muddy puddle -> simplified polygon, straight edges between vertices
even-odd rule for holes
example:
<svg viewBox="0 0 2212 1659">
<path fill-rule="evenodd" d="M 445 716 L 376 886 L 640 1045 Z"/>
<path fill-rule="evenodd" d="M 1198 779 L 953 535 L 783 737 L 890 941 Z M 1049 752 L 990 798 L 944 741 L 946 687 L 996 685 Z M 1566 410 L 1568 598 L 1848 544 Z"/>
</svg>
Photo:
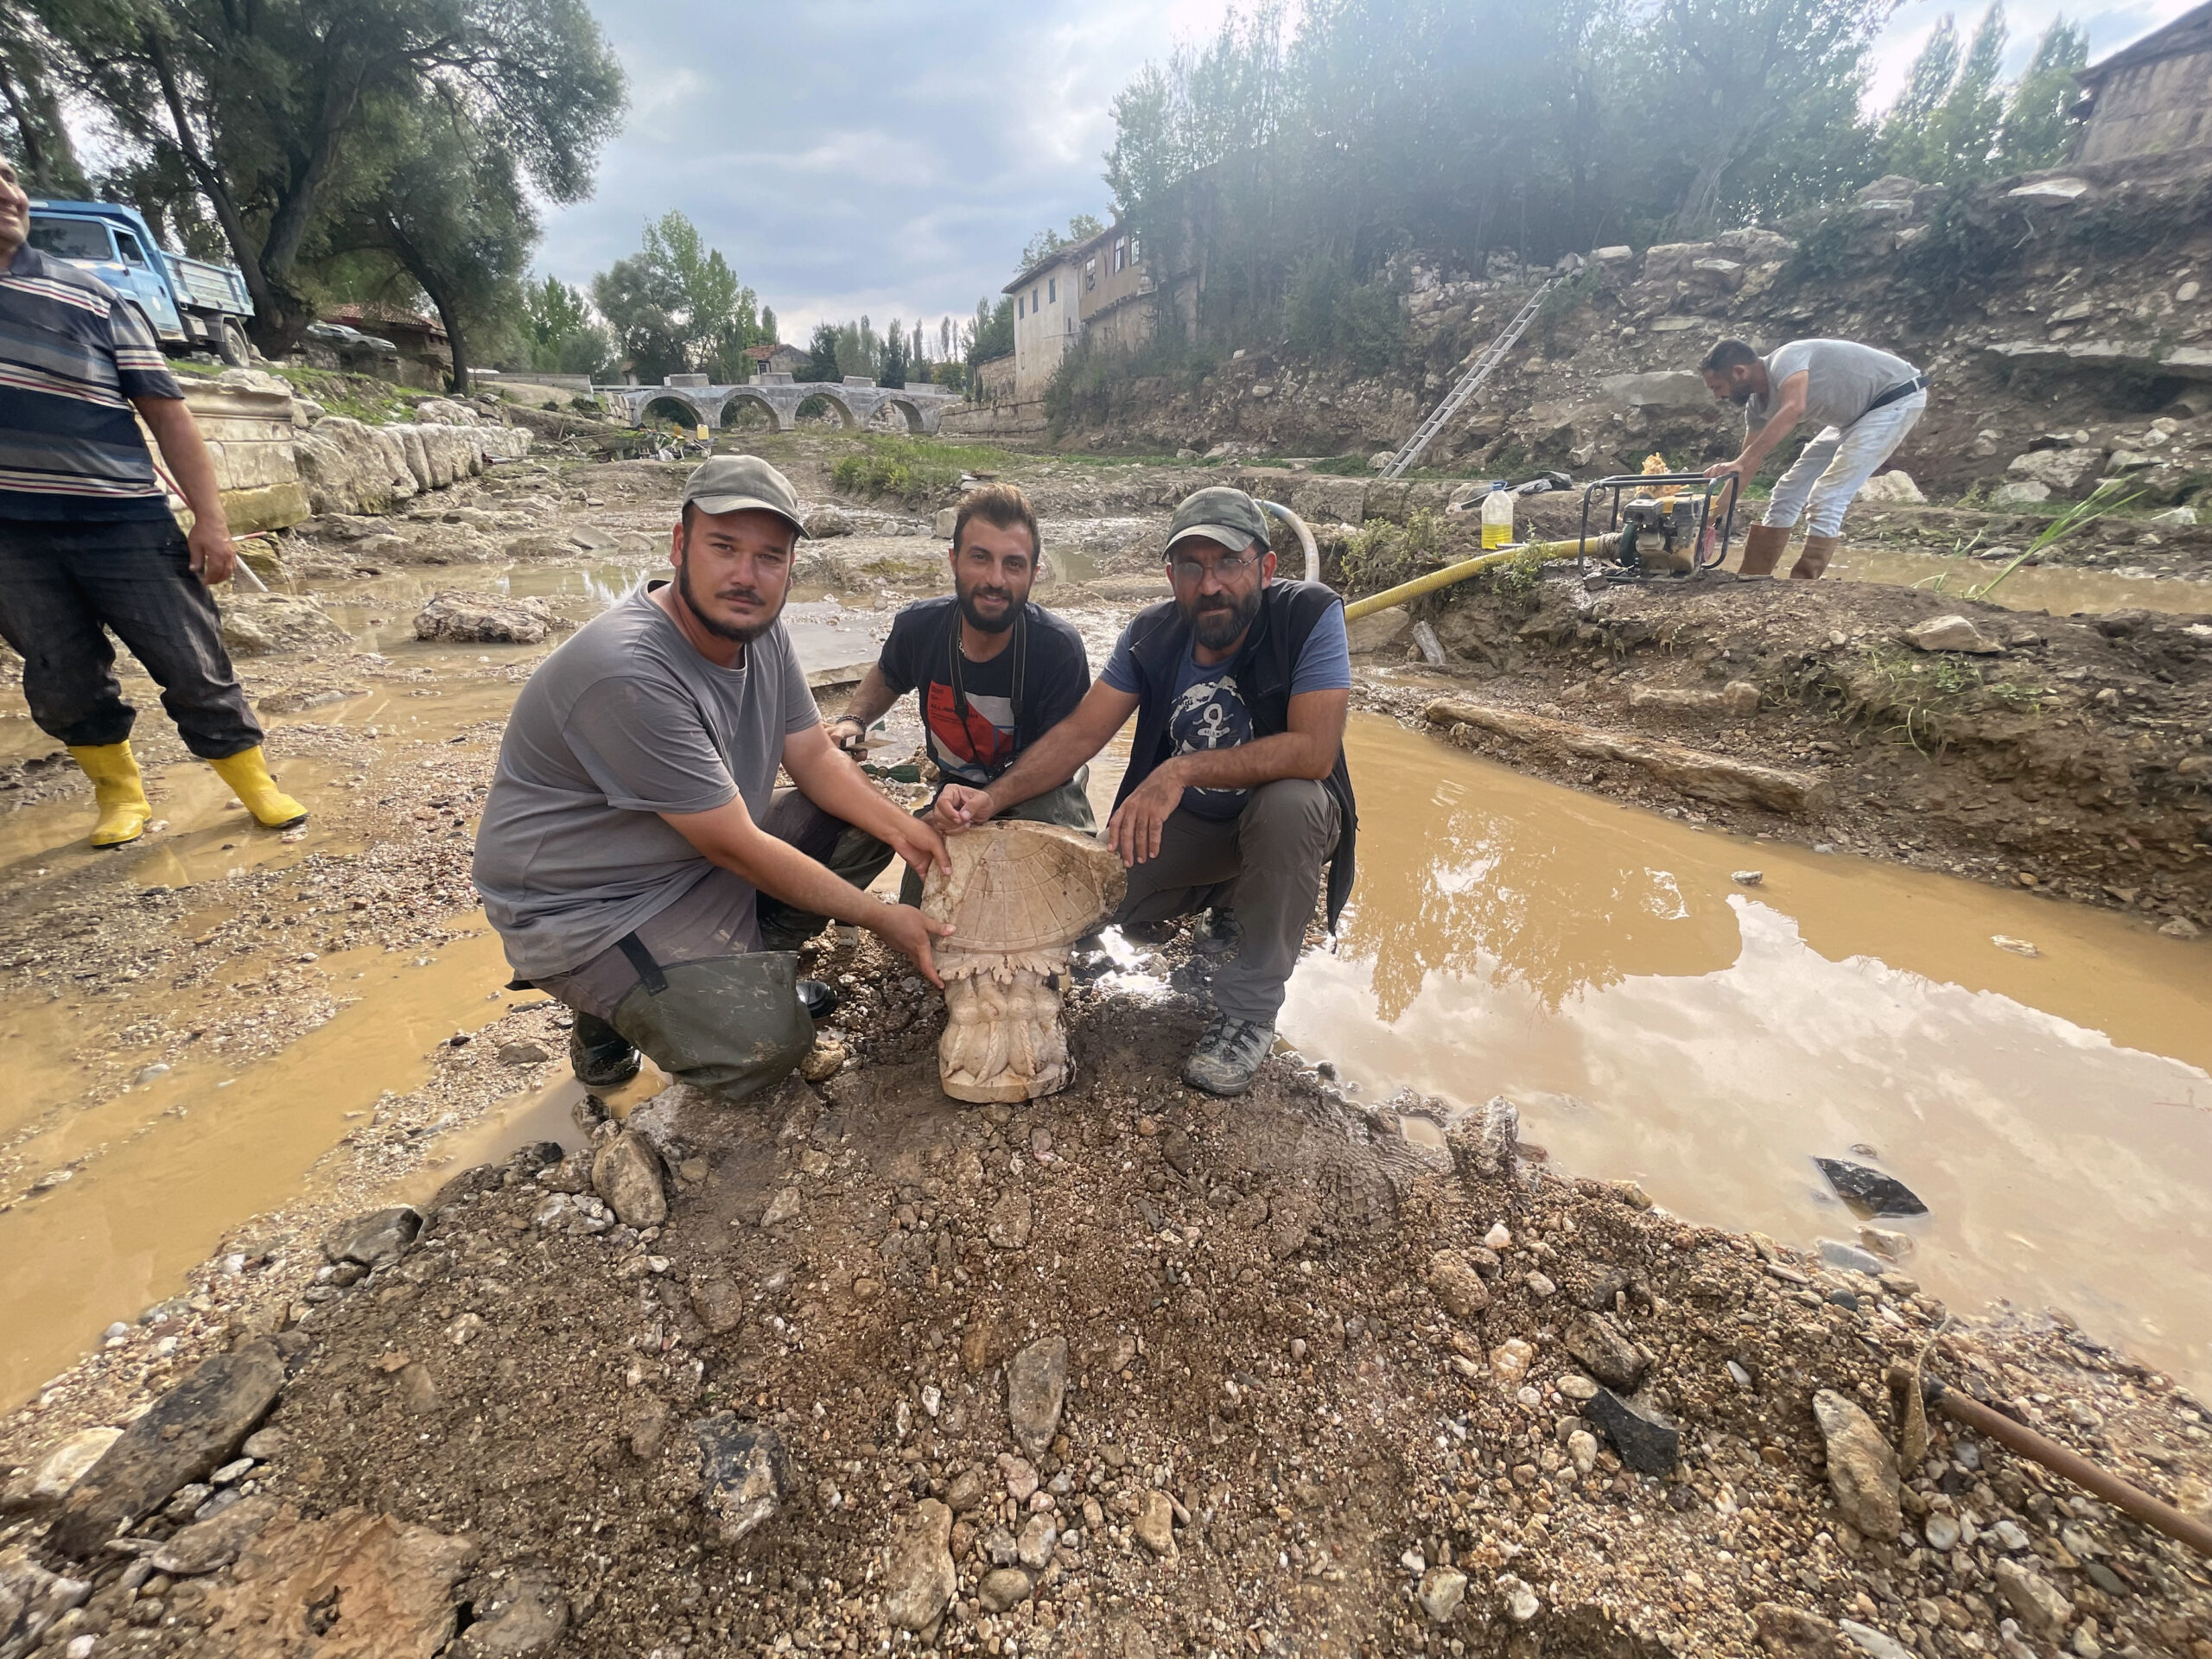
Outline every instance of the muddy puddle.
<svg viewBox="0 0 2212 1659">
<path fill-rule="evenodd" d="M 1355 716 L 1351 750 L 1363 817 L 1360 882 L 1334 955 L 1309 955 L 1294 979 L 1281 1029 L 1307 1058 L 1330 1060 L 1371 1100 L 1404 1085 L 1464 1107 L 1500 1092 L 1521 1103 L 1524 1134 L 1573 1173 L 1637 1179 L 1656 1201 L 1684 1217 L 1799 1242 L 1857 1239 L 1860 1221 L 1826 1191 L 1812 1157 L 1856 1158 L 1899 1177 L 1929 1205 L 1927 1217 L 1875 1223 L 1912 1240 L 1904 1268 L 1962 1309 L 1997 1298 L 2063 1308 L 2091 1332 L 2205 1386 L 2212 1374 L 2212 953 L 2114 915 L 1869 861 L 1717 835 L 1526 778 L 1375 716 Z M 1997 946 L 1994 934 L 2034 944 L 2032 959 Z M 1731 880 L 1751 868 L 1764 872 L 1756 887 Z"/>
<path fill-rule="evenodd" d="M 2120 574 L 2058 564 L 2025 565 L 2004 576 L 2005 562 L 1952 557 L 1893 550 L 1853 547 L 1840 550 L 1828 570 L 1828 579 L 1922 588 L 2024 611 L 2045 611 L 2055 616 L 2107 613 L 2129 607 L 2177 614 L 2212 613 L 2212 582 Z"/>
</svg>

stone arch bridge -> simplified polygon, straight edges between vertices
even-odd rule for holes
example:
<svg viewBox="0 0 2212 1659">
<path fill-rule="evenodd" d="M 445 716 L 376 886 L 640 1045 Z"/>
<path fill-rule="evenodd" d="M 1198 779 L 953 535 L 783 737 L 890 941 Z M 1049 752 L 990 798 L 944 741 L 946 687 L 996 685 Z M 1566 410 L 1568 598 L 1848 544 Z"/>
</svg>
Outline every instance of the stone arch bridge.
<svg viewBox="0 0 2212 1659">
<path fill-rule="evenodd" d="M 900 388 L 885 388 L 858 376 L 838 382 L 795 382 L 789 374 L 764 374 L 741 385 L 709 385 L 703 376 L 673 376 L 659 386 L 594 386 L 594 394 L 621 414 L 630 427 L 641 428 L 656 417 L 720 429 L 740 410 L 755 407 L 766 412 L 778 432 L 792 431 L 799 409 L 810 399 L 822 399 L 849 430 L 863 429 L 886 408 L 897 412 L 910 435 L 937 434 L 944 410 L 963 402 L 959 395 L 931 384 L 910 383 Z"/>
</svg>

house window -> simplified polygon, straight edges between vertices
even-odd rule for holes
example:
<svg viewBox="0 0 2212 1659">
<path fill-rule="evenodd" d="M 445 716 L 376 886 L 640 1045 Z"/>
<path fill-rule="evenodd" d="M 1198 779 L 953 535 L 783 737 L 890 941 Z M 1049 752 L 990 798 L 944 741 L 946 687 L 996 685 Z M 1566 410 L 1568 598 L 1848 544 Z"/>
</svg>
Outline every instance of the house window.
<svg viewBox="0 0 2212 1659">
<path fill-rule="evenodd" d="M 1017 319 L 1021 318 L 1026 315 L 1026 302 L 1022 296 L 1017 296 Z"/>
<path fill-rule="evenodd" d="M 1128 262 L 1128 238 L 1116 238 L 1114 251 L 1114 270 L 1117 272 L 1126 268 Z"/>
<path fill-rule="evenodd" d="M 1094 257 L 1085 261 L 1084 271 L 1085 290 L 1094 289 L 1098 260 Z"/>
<path fill-rule="evenodd" d="M 1041 290 L 1039 287 L 1033 286 L 1030 298 L 1030 308 L 1033 312 L 1039 308 L 1039 299 Z"/>
<path fill-rule="evenodd" d="M 1057 303 L 1057 278 L 1048 279 L 1047 287 L 1047 299 L 1049 303 Z"/>
</svg>

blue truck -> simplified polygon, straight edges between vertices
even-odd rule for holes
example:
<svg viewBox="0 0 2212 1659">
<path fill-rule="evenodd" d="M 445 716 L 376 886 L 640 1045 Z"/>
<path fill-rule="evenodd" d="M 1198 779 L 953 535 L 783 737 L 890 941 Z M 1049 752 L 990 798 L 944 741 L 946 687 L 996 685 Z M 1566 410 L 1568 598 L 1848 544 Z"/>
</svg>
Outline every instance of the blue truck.
<svg viewBox="0 0 2212 1659">
<path fill-rule="evenodd" d="M 166 352 L 175 354 L 207 349 L 234 366 L 247 366 L 251 360 L 244 324 L 255 315 L 241 274 L 232 267 L 180 256 L 161 247 L 141 214 L 126 206 L 105 202 L 34 200 L 29 202 L 29 244 L 48 257 L 67 261 L 97 276 L 136 309 Z"/>
</svg>

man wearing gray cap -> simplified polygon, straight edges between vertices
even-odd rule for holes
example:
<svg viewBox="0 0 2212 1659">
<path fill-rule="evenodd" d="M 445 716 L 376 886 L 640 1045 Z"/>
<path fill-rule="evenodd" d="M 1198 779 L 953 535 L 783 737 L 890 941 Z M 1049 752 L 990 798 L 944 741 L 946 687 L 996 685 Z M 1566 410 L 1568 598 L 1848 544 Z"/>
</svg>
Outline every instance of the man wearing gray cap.
<svg viewBox="0 0 2212 1659">
<path fill-rule="evenodd" d="M 575 1010 L 570 1058 L 588 1087 L 613 1087 L 636 1074 L 639 1049 L 671 1075 L 736 1099 L 777 1083 L 810 1050 L 814 1033 L 796 975 L 796 945 L 833 918 L 869 928 L 936 982 L 931 938 L 947 931 L 910 906 L 887 904 L 862 891 L 895 853 L 925 872 L 945 855 L 938 832 L 893 805 L 830 741 L 780 619 L 801 518 L 789 481 L 754 456 L 711 458 L 690 474 L 672 538 L 673 581 L 652 582 L 580 629 L 531 675 L 510 717 L 477 842 L 473 875 L 518 980 L 547 990 Z M 779 764 L 797 788 L 774 789 Z"/>
<path fill-rule="evenodd" d="M 1351 678 L 1342 600 L 1322 584 L 1277 580 L 1261 509 L 1243 491 L 1211 486 L 1185 499 L 1172 519 L 1166 560 L 1174 596 L 1142 610 L 1124 630 L 1103 673 L 1074 713 L 1034 742 L 1004 774 L 982 788 L 947 787 L 935 808 L 939 827 L 956 831 L 1063 783 L 1104 747 L 1134 712 L 1138 725 L 1107 836 L 1129 868 L 1128 893 L 1116 921 L 1140 926 L 1211 909 L 1211 938 L 1228 950 L 1211 978 L 1215 1014 L 1182 1071 L 1187 1084 L 1219 1095 L 1242 1094 L 1273 1045 L 1274 1023 L 1327 868 L 1325 919 L 1333 930 L 1353 882 L 1356 808 L 1342 748 Z"/>
</svg>

